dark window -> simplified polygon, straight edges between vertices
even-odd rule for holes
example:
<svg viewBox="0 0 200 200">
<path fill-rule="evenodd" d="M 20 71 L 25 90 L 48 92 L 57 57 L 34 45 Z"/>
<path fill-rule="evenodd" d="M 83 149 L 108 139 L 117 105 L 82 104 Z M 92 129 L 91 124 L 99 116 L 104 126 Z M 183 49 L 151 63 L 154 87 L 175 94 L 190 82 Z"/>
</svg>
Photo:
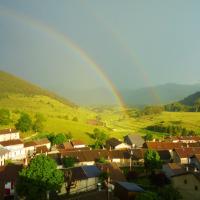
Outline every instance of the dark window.
<svg viewBox="0 0 200 200">
<path fill-rule="evenodd" d="M 198 190 L 198 186 L 195 186 L 195 190 Z"/>
<path fill-rule="evenodd" d="M 185 178 L 184 183 L 187 184 L 187 180 Z"/>
</svg>

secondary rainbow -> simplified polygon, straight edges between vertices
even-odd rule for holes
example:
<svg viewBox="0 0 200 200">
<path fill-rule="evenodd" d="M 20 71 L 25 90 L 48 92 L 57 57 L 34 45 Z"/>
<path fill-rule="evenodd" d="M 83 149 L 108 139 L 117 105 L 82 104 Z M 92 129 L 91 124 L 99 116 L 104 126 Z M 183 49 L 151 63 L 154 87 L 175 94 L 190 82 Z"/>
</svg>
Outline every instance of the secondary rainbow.
<svg viewBox="0 0 200 200">
<path fill-rule="evenodd" d="M 17 12 L 13 10 L 8 9 L 4 7 L 0 7 L 0 15 L 8 16 L 21 21 L 48 34 L 55 38 L 57 40 L 66 45 L 68 46 L 66 47 L 71 47 L 75 52 L 79 54 L 79 55 L 85 62 L 89 64 L 90 68 L 96 72 L 106 84 L 116 99 L 117 103 L 118 103 L 124 111 L 126 107 L 121 95 L 113 83 L 108 77 L 102 68 L 80 47 L 65 34 L 57 30 L 51 26 L 44 23 L 29 16 L 20 14 Z"/>
</svg>

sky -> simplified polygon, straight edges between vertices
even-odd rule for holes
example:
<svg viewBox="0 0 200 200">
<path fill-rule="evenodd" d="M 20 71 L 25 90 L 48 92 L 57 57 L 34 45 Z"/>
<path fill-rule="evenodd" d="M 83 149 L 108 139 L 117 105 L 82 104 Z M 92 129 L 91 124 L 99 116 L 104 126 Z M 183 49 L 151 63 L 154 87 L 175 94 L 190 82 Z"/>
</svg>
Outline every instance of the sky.
<svg viewBox="0 0 200 200">
<path fill-rule="evenodd" d="M 55 91 L 72 95 L 74 91 L 94 90 L 96 88 L 106 88 L 112 85 L 119 89 L 132 89 L 161 84 L 170 83 L 177 83 L 188 84 L 199 83 L 200 65 L 200 28 L 199 24 L 200 16 L 200 1 L 196 0 L 189 1 L 187 0 L 122 0 L 41 0 L 14 0 L 10 1 L 4 0 L 0 0 L 0 69 L 10 72 L 32 82 Z"/>
</svg>

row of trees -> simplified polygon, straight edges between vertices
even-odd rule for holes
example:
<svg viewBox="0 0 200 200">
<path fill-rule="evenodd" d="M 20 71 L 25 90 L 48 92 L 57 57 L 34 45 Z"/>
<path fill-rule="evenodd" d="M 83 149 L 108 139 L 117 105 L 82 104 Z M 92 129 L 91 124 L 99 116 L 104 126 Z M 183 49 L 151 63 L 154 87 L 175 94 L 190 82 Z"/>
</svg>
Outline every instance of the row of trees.
<svg viewBox="0 0 200 200">
<path fill-rule="evenodd" d="M 72 139 L 72 135 L 70 132 L 66 134 L 65 133 L 53 134 L 53 133 L 48 135 L 47 137 L 51 143 L 53 145 L 57 145 L 65 143 L 65 142 L 70 140 Z"/>
<path fill-rule="evenodd" d="M 189 136 L 193 135 L 197 135 L 197 133 L 195 131 L 191 130 L 189 130 L 181 126 L 177 126 L 173 125 L 163 126 L 162 124 L 159 124 L 155 125 L 147 126 L 146 129 L 152 131 L 162 133 L 169 133 L 171 135 L 175 135 L 173 136 L 178 135 L 185 136 L 189 135 Z"/>
<path fill-rule="evenodd" d="M 189 105 L 191 106 L 183 104 L 179 102 L 177 102 L 170 104 L 164 106 L 164 108 L 166 111 L 175 112 L 200 112 L 200 98 L 196 99 L 194 102 L 190 102 L 188 103 L 192 105 Z"/>
<path fill-rule="evenodd" d="M 164 111 L 164 107 L 162 106 L 146 106 L 146 107 L 138 112 L 137 111 L 137 115 L 138 117 L 146 115 L 155 115 L 160 114 Z"/>
<path fill-rule="evenodd" d="M 26 132 L 32 130 L 36 132 L 40 132 L 43 131 L 45 119 L 43 115 L 39 113 L 36 113 L 34 118 L 36 119 L 33 122 L 29 114 L 24 112 L 20 114 L 20 117 L 15 125 L 16 129 L 21 130 L 19 131 Z"/>
</svg>

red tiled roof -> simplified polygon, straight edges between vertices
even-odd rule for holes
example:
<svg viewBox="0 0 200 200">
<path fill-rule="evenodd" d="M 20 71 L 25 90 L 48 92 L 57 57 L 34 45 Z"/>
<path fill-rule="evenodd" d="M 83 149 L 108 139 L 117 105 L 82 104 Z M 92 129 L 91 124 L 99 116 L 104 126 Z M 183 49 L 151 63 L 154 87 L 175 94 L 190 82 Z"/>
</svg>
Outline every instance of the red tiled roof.
<svg viewBox="0 0 200 200">
<path fill-rule="evenodd" d="M 1 166 L 0 169 L 0 182 L 12 181 L 16 181 L 16 180 L 18 176 L 19 171 L 22 169 L 22 165 L 19 165 L 9 164 L 5 166 Z"/>
<path fill-rule="evenodd" d="M 173 137 L 168 137 L 166 138 L 172 141 L 175 140 L 180 140 L 178 141 L 185 140 L 192 141 L 192 140 L 196 141 L 200 141 L 200 136 L 171 136 Z"/>
<path fill-rule="evenodd" d="M 29 142 L 25 142 L 24 144 L 24 147 L 27 147 L 36 146 L 36 143 L 33 141 Z"/>
<path fill-rule="evenodd" d="M 109 163 L 103 164 L 97 163 L 96 165 L 101 171 L 109 173 L 109 175 L 111 179 L 112 182 L 123 181 L 127 180 L 126 179 L 124 175 L 120 169 L 117 165 L 116 163 Z"/>
<path fill-rule="evenodd" d="M 43 139 L 36 140 L 34 141 L 37 147 L 38 144 L 39 145 L 49 144 L 51 142 L 46 138 L 41 138 Z"/>
<path fill-rule="evenodd" d="M 5 189 L 5 183 L 8 182 L 13 182 L 15 184 L 19 175 L 19 171 L 22 169 L 22 165 L 18 165 L 11 164 L 4 166 L 0 167 L 0 199 L 4 199 Z"/>
<path fill-rule="evenodd" d="M 73 146 L 80 145 L 85 145 L 85 143 L 83 141 L 79 140 L 74 140 L 71 142 Z"/>
<path fill-rule="evenodd" d="M 48 146 L 43 145 L 45 146 L 36 147 L 36 153 L 45 153 L 49 152 L 48 148 L 46 147 Z"/>
<path fill-rule="evenodd" d="M 103 157 L 106 159 L 129 159 L 130 157 L 130 151 L 128 150 L 111 150 L 113 151 L 105 150 L 91 150 L 75 151 L 77 150 L 71 151 L 59 150 L 62 156 L 70 156 L 76 158 L 77 162 L 85 162 L 96 161 L 100 158 Z M 144 156 L 144 151 L 146 150 L 140 149 L 133 149 L 132 151 L 133 153 L 132 157 L 137 160 L 140 159 L 142 159 Z"/>
<path fill-rule="evenodd" d="M 15 140 L 4 141 L 0 142 L 0 145 L 4 146 L 4 147 L 8 146 L 19 145 L 19 144 L 23 144 L 23 142 L 19 139 Z"/>
<path fill-rule="evenodd" d="M 197 148 L 181 148 L 175 149 L 175 151 L 178 155 L 180 158 L 187 158 L 192 156 L 196 154 L 200 154 L 200 147 L 195 147 Z"/>
<path fill-rule="evenodd" d="M 176 148 L 181 148 L 187 145 L 183 143 L 164 142 L 147 142 L 144 144 L 144 148 L 145 147 L 149 149 L 160 150 L 172 150 Z"/>
<path fill-rule="evenodd" d="M 63 143 L 64 150 L 65 149 L 74 149 L 71 143 L 72 142 L 67 142 Z"/>
<path fill-rule="evenodd" d="M 19 132 L 15 129 L 2 129 L 4 130 L 0 130 L 0 135 L 8 134 L 13 133 Z"/>
<path fill-rule="evenodd" d="M 123 143 L 118 140 L 119 139 L 114 138 L 110 138 L 110 139 L 106 141 L 106 145 L 107 147 L 112 146 L 110 147 L 115 147 L 120 144 Z"/>
</svg>

